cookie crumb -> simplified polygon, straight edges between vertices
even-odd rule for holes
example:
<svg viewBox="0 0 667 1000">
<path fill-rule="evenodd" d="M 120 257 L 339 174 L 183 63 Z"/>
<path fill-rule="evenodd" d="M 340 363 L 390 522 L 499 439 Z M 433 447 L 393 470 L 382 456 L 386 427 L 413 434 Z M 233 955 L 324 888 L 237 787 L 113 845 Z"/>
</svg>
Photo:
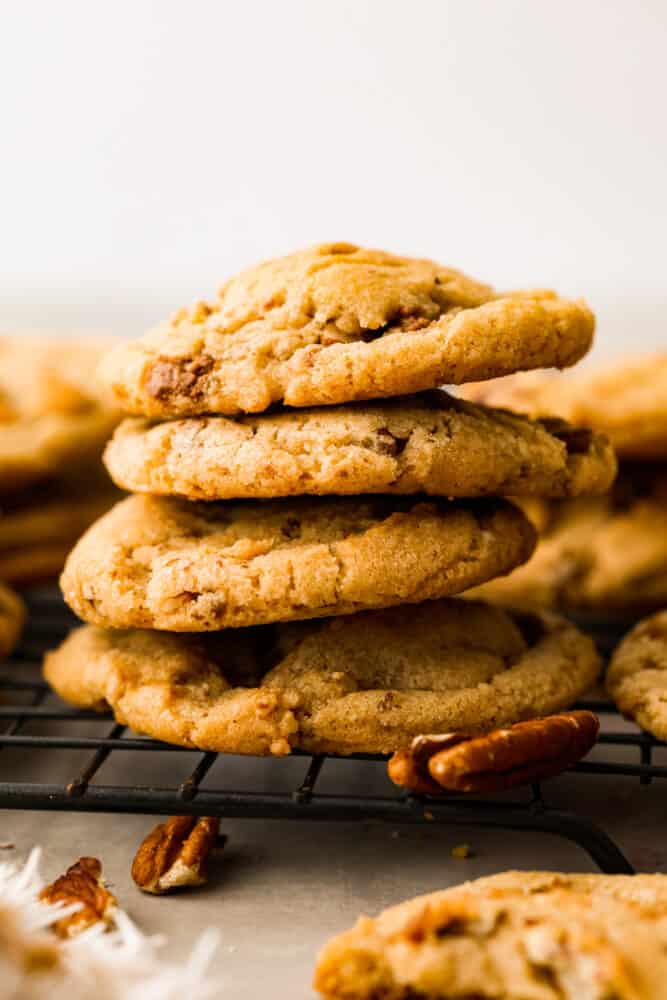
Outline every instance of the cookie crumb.
<svg viewBox="0 0 667 1000">
<path fill-rule="evenodd" d="M 455 846 L 451 850 L 451 856 L 456 859 L 464 859 L 468 858 L 471 854 L 471 848 L 467 843 L 463 843 Z"/>
<path fill-rule="evenodd" d="M 0 850 L 10 850 L 15 848 L 15 844 L 12 842 L 0 842 Z"/>
</svg>

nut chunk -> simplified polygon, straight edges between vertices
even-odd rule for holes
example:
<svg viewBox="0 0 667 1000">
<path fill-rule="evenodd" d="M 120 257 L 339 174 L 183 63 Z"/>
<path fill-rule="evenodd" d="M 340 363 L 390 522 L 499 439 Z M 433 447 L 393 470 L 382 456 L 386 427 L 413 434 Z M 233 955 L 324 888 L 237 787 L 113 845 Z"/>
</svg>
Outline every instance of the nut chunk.
<svg viewBox="0 0 667 1000">
<path fill-rule="evenodd" d="M 500 790 L 540 780 L 562 772 L 586 755 L 596 741 L 599 725 L 598 717 L 587 711 L 574 711 L 523 722 L 473 738 L 460 734 L 416 737 L 409 749 L 396 752 L 389 762 L 388 773 L 393 782 L 418 794 L 436 795 L 444 792 L 487 792 Z"/>
<path fill-rule="evenodd" d="M 79 910 L 56 921 L 53 926 L 55 933 L 62 938 L 72 938 L 97 923 L 102 923 L 109 929 L 115 925 L 115 916 L 118 906 L 116 898 L 108 889 L 102 879 L 102 865 L 98 859 L 90 857 L 82 857 L 54 882 L 40 891 L 39 899 L 50 904 L 59 904 L 68 907 L 79 903 Z"/>
<path fill-rule="evenodd" d="M 138 850 L 132 866 L 132 877 L 139 888 L 148 893 L 162 894 L 174 889 L 205 884 L 206 878 L 206 862 L 218 838 L 219 828 L 219 819 L 214 817 L 179 816 L 170 818 L 164 823 L 158 825 L 144 840 Z"/>
</svg>

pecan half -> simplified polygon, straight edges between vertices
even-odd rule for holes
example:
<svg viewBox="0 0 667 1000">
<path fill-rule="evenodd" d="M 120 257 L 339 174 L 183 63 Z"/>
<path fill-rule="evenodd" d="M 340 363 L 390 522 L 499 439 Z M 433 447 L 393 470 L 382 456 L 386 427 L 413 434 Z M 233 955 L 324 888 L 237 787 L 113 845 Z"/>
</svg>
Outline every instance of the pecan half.
<svg viewBox="0 0 667 1000">
<path fill-rule="evenodd" d="M 98 859 L 90 857 L 82 857 L 61 876 L 41 891 L 39 895 L 40 900 L 50 904 L 61 904 L 65 906 L 79 903 L 79 910 L 55 922 L 52 928 L 60 938 L 69 938 L 75 936 L 95 924 L 102 923 L 109 929 L 115 925 L 115 914 L 118 905 L 115 897 L 109 890 L 102 879 L 102 865 Z"/>
<path fill-rule="evenodd" d="M 164 823 L 160 824 L 144 839 L 137 852 L 131 870 L 134 881 L 142 891 L 154 894 L 163 894 L 173 889 L 205 884 L 206 878 L 206 864 L 209 856 L 218 839 L 220 819 L 213 817 L 180 816 L 170 818 Z"/>
<path fill-rule="evenodd" d="M 408 750 L 400 751 L 389 760 L 388 775 L 394 782 L 418 794 L 441 794 L 445 792 L 483 792 L 496 791 L 536 781 L 561 773 L 586 755 L 595 743 L 599 729 L 599 720 L 594 713 L 587 711 L 574 711 L 523 722 L 476 737 L 448 733 L 442 739 L 447 742 L 445 748 L 439 748 L 435 737 L 417 737 Z"/>
<path fill-rule="evenodd" d="M 409 749 L 397 751 L 388 762 L 388 775 L 395 784 L 408 789 L 417 795 L 436 795 L 441 793 L 442 789 L 428 774 L 428 761 L 433 755 L 466 739 L 465 735 L 458 733 L 424 734 L 414 738 Z"/>
</svg>

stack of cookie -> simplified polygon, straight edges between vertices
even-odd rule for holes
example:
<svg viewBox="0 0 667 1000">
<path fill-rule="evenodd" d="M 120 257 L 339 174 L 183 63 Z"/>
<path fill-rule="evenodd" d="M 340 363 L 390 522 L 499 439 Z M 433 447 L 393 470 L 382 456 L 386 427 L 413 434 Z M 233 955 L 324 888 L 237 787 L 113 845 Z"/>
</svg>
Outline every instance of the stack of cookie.
<svg viewBox="0 0 667 1000">
<path fill-rule="evenodd" d="M 200 303 L 135 343 L 120 345 L 103 362 L 103 375 L 131 417 L 120 426 L 105 457 L 115 483 L 134 492 L 86 533 L 68 560 L 62 581 L 65 598 L 88 625 L 47 658 L 46 678 L 72 704 L 112 708 L 119 720 L 157 738 L 214 751 L 285 754 L 293 747 L 342 753 L 392 751 L 420 732 L 481 731 L 566 707 L 595 680 L 599 665 L 592 643 L 567 622 L 547 614 L 527 618 L 450 597 L 513 569 L 531 555 L 535 532 L 520 509 L 500 497 L 512 493 L 560 498 L 605 492 L 615 473 L 615 458 L 605 435 L 575 431 L 560 420 L 533 420 L 457 400 L 435 388 L 539 366 L 571 366 L 592 342 L 593 318 L 585 305 L 544 292 L 502 294 L 437 264 L 339 244 L 322 246 L 249 269 L 224 285 L 214 303 Z"/>
<path fill-rule="evenodd" d="M 485 585 L 479 594 L 504 603 L 550 607 L 598 619 L 633 621 L 640 614 L 667 606 L 667 354 L 622 361 L 602 371 L 566 377 L 529 373 L 464 388 L 466 398 L 537 417 L 555 413 L 578 427 L 592 426 L 610 437 L 620 460 L 619 475 L 608 494 L 558 501 L 534 500 L 521 502 L 538 529 L 541 541 L 533 558 L 508 578 Z"/>
</svg>

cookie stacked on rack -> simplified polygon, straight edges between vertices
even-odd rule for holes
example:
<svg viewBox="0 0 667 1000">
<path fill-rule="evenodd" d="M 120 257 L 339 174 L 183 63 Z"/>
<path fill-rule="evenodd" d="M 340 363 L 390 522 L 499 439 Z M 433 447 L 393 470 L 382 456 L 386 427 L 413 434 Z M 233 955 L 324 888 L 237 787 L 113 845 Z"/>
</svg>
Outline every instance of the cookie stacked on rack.
<svg viewBox="0 0 667 1000">
<path fill-rule="evenodd" d="M 480 731 L 568 706 L 594 680 L 599 666 L 591 642 L 553 615 L 524 619 L 490 607 L 448 598 L 509 571 L 530 557 L 535 531 L 519 509 L 501 497 L 513 493 L 560 498 L 604 492 L 616 474 L 614 454 L 605 435 L 576 431 L 560 420 L 533 420 L 454 399 L 436 386 L 492 377 L 532 367 L 573 365 L 590 347 L 594 320 L 586 306 L 543 291 L 503 294 L 434 263 L 333 243 L 253 267 L 224 284 L 216 300 L 184 311 L 137 342 L 118 346 L 103 362 L 103 375 L 128 414 L 106 452 L 107 465 L 116 483 L 134 493 L 89 530 L 70 557 L 62 579 L 66 600 L 90 626 L 76 633 L 46 661 L 47 678 L 73 704 L 112 708 L 120 720 L 159 738 L 212 750 L 286 754 L 292 747 L 343 752 L 395 750 L 417 733 L 452 728 Z"/>
</svg>

